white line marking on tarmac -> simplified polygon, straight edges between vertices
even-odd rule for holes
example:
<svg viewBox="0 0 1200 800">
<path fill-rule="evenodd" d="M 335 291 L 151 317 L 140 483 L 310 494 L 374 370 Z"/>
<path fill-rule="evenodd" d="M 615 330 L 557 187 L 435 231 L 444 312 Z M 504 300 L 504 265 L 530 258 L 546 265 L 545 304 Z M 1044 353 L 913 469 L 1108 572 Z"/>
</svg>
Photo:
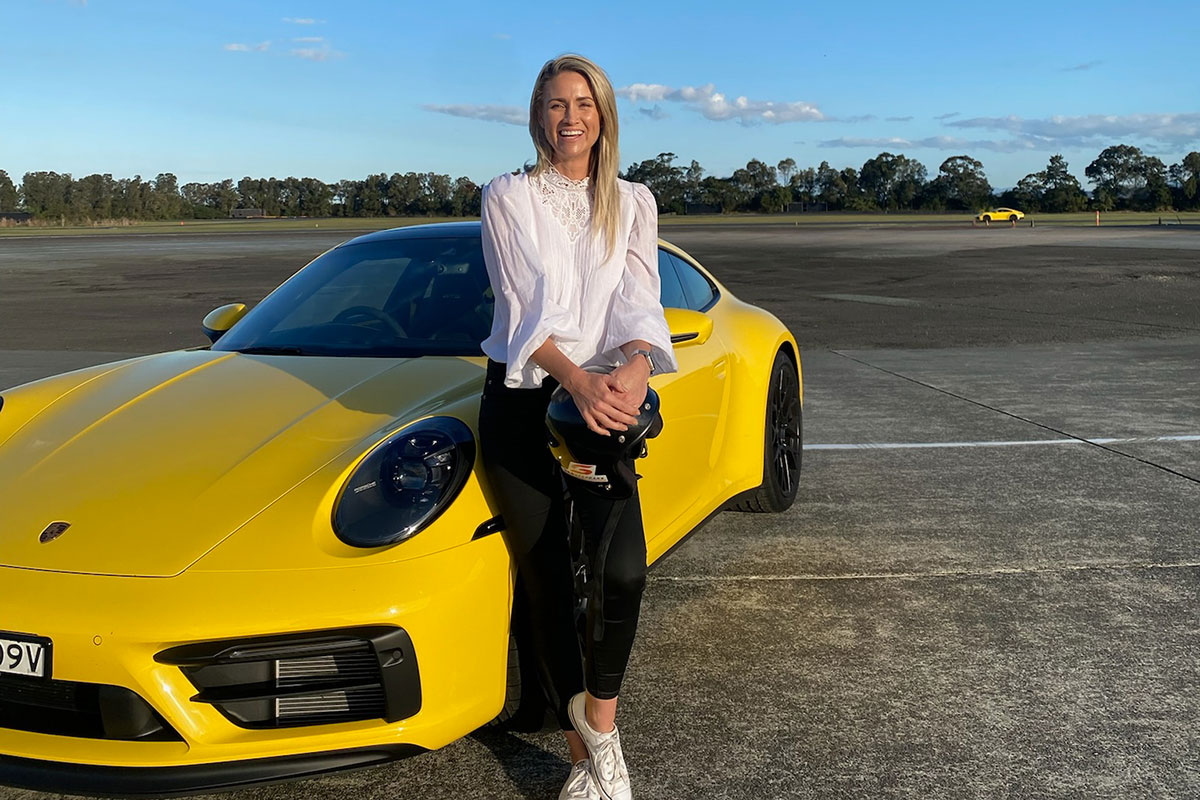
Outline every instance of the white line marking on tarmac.
<svg viewBox="0 0 1200 800">
<path fill-rule="evenodd" d="M 648 582 L 695 583 L 804 582 L 858 580 L 911 580 L 957 578 L 980 578 L 1099 571 L 1193 569 L 1200 567 L 1200 562 L 1187 562 L 1111 563 L 1050 565 L 1039 567 L 1000 567 L 985 569 L 935 570 L 924 572 L 759 575 L 722 575 L 672 576 L 649 574 Z"/>
<path fill-rule="evenodd" d="M 920 301 L 911 299 L 881 296 L 850 294 L 818 294 L 814 296 L 819 298 L 878 305 L 912 307 L 918 307 L 924 304 Z"/>
<path fill-rule="evenodd" d="M 922 442 L 819 444 L 804 444 L 803 450 L 846 450 L 964 448 L 1008 447 L 1044 445 L 1077 445 L 1081 444 L 1104 445 L 1165 442 L 1191 442 L 1200 441 L 1200 435 L 1173 435 L 1167 436 L 1115 438 L 1076 438 L 1010 441 L 938 442 Z"/>
</svg>

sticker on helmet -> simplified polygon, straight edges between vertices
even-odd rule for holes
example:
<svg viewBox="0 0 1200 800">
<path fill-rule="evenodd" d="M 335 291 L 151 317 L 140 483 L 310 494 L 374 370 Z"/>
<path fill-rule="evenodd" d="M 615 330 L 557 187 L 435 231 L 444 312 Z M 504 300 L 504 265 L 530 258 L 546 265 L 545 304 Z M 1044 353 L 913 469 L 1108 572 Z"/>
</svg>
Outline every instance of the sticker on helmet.
<svg viewBox="0 0 1200 800">
<path fill-rule="evenodd" d="M 597 469 L 596 465 L 581 464 L 576 462 L 570 462 L 565 471 L 571 476 L 581 480 L 600 483 L 608 482 L 607 476 L 601 474 L 597 474 Z"/>
</svg>

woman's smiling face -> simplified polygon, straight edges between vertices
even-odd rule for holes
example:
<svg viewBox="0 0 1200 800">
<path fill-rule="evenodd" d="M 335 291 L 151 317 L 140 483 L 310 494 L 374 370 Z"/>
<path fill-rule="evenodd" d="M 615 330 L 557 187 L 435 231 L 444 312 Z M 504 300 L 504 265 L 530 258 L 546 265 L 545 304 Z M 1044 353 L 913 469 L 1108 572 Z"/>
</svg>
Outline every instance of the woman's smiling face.
<svg viewBox="0 0 1200 800">
<path fill-rule="evenodd" d="M 582 168 L 582 174 L 569 174 L 568 177 L 581 178 L 587 174 L 590 154 L 600 135 L 601 120 L 590 86 L 582 74 L 567 70 L 550 79 L 544 88 L 543 128 L 554 154 L 553 163 L 558 167 L 568 167 L 572 173 L 578 173 Z"/>
</svg>

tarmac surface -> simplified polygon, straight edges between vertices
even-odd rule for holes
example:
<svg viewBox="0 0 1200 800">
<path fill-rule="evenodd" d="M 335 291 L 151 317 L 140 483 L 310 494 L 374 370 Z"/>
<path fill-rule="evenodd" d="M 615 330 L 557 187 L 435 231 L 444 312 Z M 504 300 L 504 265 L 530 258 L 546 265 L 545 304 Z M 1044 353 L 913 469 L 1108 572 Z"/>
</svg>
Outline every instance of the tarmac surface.
<svg viewBox="0 0 1200 800">
<path fill-rule="evenodd" d="M 652 569 L 619 720 L 635 793 L 639 798 L 1104 798 L 1200 796 L 1200 597 L 1200 231 L 1181 229 L 975 229 L 664 227 L 663 236 L 688 250 L 739 296 L 769 309 L 791 326 L 801 344 L 805 381 L 805 459 L 800 496 L 788 513 L 770 516 L 722 513 Z M 121 355 L 203 344 L 198 320 L 215 305 L 257 297 L 345 234 L 284 234 L 0 240 L 0 387 Z M 513 735 L 485 729 L 436 752 L 370 770 L 236 792 L 231 798 L 554 798 L 569 766 L 558 734 Z M 48 796 L 0 788 L 3 800 Z"/>
</svg>

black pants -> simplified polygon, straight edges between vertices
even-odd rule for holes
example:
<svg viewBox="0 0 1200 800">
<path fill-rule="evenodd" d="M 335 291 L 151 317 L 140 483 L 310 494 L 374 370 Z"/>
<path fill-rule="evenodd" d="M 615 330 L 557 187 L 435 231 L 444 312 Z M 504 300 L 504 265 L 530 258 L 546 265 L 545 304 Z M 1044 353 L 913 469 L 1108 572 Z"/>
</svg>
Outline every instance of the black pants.
<svg viewBox="0 0 1200 800">
<path fill-rule="evenodd" d="M 565 707 L 571 696 L 585 688 L 598 699 L 611 699 L 618 695 L 634 640 L 646 573 L 646 548 L 638 494 L 614 509 L 613 500 L 586 492 L 576 492 L 572 498 L 584 531 L 585 548 L 592 552 L 613 510 L 620 513 L 598 579 L 603 623 L 596 637 L 595 603 L 590 603 L 582 652 L 574 618 L 575 603 L 562 474 L 546 443 L 545 413 L 556 382 L 548 377 L 538 389 L 512 389 L 504 386 L 504 365 L 489 360 L 479 419 L 480 455 L 505 523 L 503 536 L 517 566 L 530 611 L 535 651 L 546 694 L 564 730 L 571 728 Z"/>
</svg>

